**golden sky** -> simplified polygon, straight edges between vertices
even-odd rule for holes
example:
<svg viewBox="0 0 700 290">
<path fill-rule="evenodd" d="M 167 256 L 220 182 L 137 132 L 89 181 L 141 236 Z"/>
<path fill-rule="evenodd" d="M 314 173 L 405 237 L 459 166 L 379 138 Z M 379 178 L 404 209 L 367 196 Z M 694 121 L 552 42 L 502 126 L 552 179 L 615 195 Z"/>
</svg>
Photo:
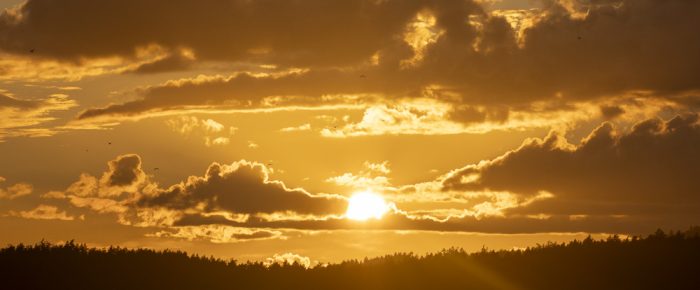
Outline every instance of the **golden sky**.
<svg viewBox="0 0 700 290">
<path fill-rule="evenodd" d="M 425 252 L 458 245 L 466 249 L 523 247 L 547 241 L 563 241 L 588 235 L 649 233 L 657 228 L 684 229 L 700 221 L 700 52 L 700 2 L 679 0 L 335 0 L 207 0 L 203 1 L 83 0 L 4 0 L 0 4 L 0 243 L 75 240 L 97 246 L 172 248 L 245 260 L 259 260 L 291 253 L 322 263 L 402 251 Z"/>
</svg>

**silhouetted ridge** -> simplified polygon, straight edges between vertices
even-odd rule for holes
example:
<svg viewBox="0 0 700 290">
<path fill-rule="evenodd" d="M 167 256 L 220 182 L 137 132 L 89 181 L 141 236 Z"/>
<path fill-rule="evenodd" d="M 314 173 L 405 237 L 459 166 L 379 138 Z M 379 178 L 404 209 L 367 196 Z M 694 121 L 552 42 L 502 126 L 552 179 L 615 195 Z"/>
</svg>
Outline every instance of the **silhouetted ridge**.
<svg viewBox="0 0 700 290">
<path fill-rule="evenodd" d="M 587 239 L 565 243 L 549 243 L 521 250 L 493 251 L 484 248 L 480 252 L 468 253 L 456 247 L 423 256 L 410 253 L 399 253 L 371 259 L 355 260 L 307 269 L 300 265 L 275 265 L 267 267 L 260 263 L 243 263 L 193 255 L 180 251 L 118 248 L 97 249 L 73 242 L 55 245 L 43 241 L 34 245 L 21 244 L 0 249 L 0 289 L 254 289 L 527 289 L 700 289 L 700 228 L 695 227 L 685 232 L 657 232 L 644 238 L 636 237 L 622 239 L 615 235 L 603 240 Z"/>
</svg>

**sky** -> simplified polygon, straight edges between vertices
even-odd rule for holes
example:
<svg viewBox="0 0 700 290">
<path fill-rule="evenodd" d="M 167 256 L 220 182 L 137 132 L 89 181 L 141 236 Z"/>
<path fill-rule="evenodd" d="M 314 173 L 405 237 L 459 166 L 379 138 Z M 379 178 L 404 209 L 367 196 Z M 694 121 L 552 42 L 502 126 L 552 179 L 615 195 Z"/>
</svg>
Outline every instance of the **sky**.
<svg viewBox="0 0 700 290">
<path fill-rule="evenodd" d="M 424 253 L 450 247 L 508 249 L 609 234 L 634 235 L 651 233 L 658 228 L 680 230 L 700 223 L 700 53 L 700 2 L 677 0 L 311 0 L 297 1 L 263 0 L 148 1 L 138 0 L 2 0 L 0 8 L 0 244 L 74 240 L 91 245 L 179 249 L 218 257 L 259 261 L 288 257 L 323 263 L 401 252 Z"/>
</svg>

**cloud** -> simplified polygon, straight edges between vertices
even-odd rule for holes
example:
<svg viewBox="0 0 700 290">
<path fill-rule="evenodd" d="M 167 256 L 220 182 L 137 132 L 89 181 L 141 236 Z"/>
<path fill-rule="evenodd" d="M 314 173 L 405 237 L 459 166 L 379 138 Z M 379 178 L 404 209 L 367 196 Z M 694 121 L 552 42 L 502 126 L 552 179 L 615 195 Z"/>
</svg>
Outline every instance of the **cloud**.
<svg viewBox="0 0 700 290">
<path fill-rule="evenodd" d="M 570 144 L 561 134 L 553 132 L 543 139 L 533 139 L 526 142 L 519 148 L 495 159 L 464 167 L 448 174 L 442 181 L 443 190 L 474 191 L 487 189 L 509 191 L 521 196 L 533 196 L 545 191 L 552 194 L 552 198 L 537 201 L 527 206 L 514 209 L 510 213 L 565 215 L 636 215 L 640 216 L 659 215 L 689 214 L 698 210 L 697 206 L 700 202 L 700 183 L 694 176 L 699 171 L 700 157 L 697 151 L 700 145 L 700 127 L 697 114 L 679 116 L 666 121 L 658 119 L 648 119 L 637 124 L 628 132 L 619 132 L 609 123 L 605 123 L 596 129 L 578 145 Z"/>
<path fill-rule="evenodd" d="M 209 137 L 205 137 L 205 144 L 206 146 L 219 145 L 226 145 L 230 143 L 230 138 L 224 137 L 218 137 L 211 139 Z"/>
<path fill-rule="evenodd" d="M 430 99 L 409 101 L 390 106 L 384 104 L 371 106 L 366 109 L 361 120 L 356 123 L 349 123 L 339 128 L 324 128 L 321 132 L 322 136 L 327 137 L 343 137 L 366 136 L 390 134 L 454 134 L 466 131 L 462 125 L 458 123 L 450 121 L 448 115 L 452 109 L 450 104 L 446 103 L 437 102 Z"/>
<path fill-rule="evenodd" d="M 191 50 L 197 59 L 238 61 L 248 58 L 258 58 L 263 61 L 293 64 L 323 64 L 340 65 L 357 61 L 370 54 L 403 28 L 402 24 L 420 7 L 416 4 L 397 1 L 380 2 L 364 1 L 337 1 L 331 5 L 324 1 L 314 0 L 297 2 L 271 1 L 207 1 L 200 3 L 182 2 L 172 3 L 167 7 L 135 1 L 109 1 L 99 6 L 91 5 L 90 1 L 77 1 L 58 3 L 30 0 L 18 9 L 5 11 L 0 18 L 1 49 L 21 55 L 36 47 L 35 56 L 71 60 L 119 55 L 125 57 L 134 56 L 134 49 L 155 43 L 171 50 L 184 47 Z M 303 21 L 297 16 L 302 10 L 306 18 L 315 21 Z M 57 8 L 64 12 L 60 16 L 53 13 Z M 347 40 L 360 38 L 366 40 L 361 42 Z M 153 15 L 159 15 L 158 21 L 153 21 Z M 70 42 L 62 42 L 63 39 L 74 39 Z M 120 35 L 116 39 L 109 35 Z M 318 38 L 325 40 L 319 43 Z"/>
<path fill-rule="evenodd" d="M 277 73 L 238 73 L 231 76 L 198 76 L 194 78 L 171 81 L 161 85 L 153 86 L 142 91 L 142 98 L 119 104 L 112 104 L 102 108 L 92 108 L 81 112 L 77 119 L 84 120 L 114 116 L 128 116 L 187 108 L 203 109 L 222 108 L 230 108 L 242 110 L 271 109 L 282 107 L 312 107 L 357 104 L 359 97 L 354 94 L 369 94 L 362 90 L 362 80 L 355 75 L 349 76 L 344 72 L 334 69 L 315 71 L 292 69 Z M 327 90 L 327 88 L 337 86 L 343 89 Z M 327 86 L 317 86 L 324 82 Z"/>
<path fill-rule="evenodd" d="M 288 132 L 303 131 L 307 131 L 311 130 L 311 124 L 307 123 L 294 127 L 286 127 L 279 130 L 282 132 Z"/>
<path fill-rule="evenodd" d="M 204 225 L 200 226 L 192 226 L 176 227 L 172 229 L 160 231 L 155 233 L 149 234 L 147 236 L 162 238 L 172 238 L 185 239 L 189 241 L 198 240 L 202 240 L 209 241 L 213 243 L 230 243 L 257 240 L 279 239 L 284 238 L 281 231 L 258 229 L 240 228 L 222 225 Z"/>
<path fill-rule="evenodd" d="M 700 9 L 700 4 L 692 1 L 626 0 L 567 5 L 552 0 L 540 10 L 525 13 L 489 12 L 473 1 L 337 1 L 330 5 L 310 0 L 286 3 L 274 1 L 224 1 L 211 4 L 207 9 L 222 9 L 214 13 L 201 13 L 204 6 L 177 2 L 166 9 L 144 4 L 135 9 L 132 2 L 109 2 L 110 10 L 81 3 L 62 4 L 67 14 L 102 24 L 93 29 L 68 30 L 64 33 L 80 33 L 98 38 L 115 29 L 106 21 L 121 11 L 138 11 L 138 15 L 120 24 L 124 27 L 139 27 L 133 35 L 127 35 L 117 43 L 105 39 L 100 45 L 69 46 L 51 49 L 55 42 L 47 42 L 46 57 L 65 58 L 119 54 L 132 55 L 135 48 L 152 42 L 172 51 L 184 46 L 199 60 L 235 61 L 279 67 L 277 73 L 242 73 L 229 76 L 201 78 L 155 86 L 143 91 L 136 100 L 85 110 L 78 118 L 85 120 L 104 117 L 121 117 L 192 108 L 210 108 L 229 107 L 244 110 L 286 107 L 310 107 L 360 104 L 367 105 L 407 98 L 433 98 L 450 106 L 448 119 L 460 123 L 510 120 L 515 112 L 529 113 L 532 104 L 542 102 L 563 107 L 584 103 L 596 103 L 611 97 L 623 97 L 637 91 L 682 104 L 700 89 L 700 84 L 693 76 L 700 74 L 700 57 L 694 52 L 700 50 L 694 28 L 700 25 L 695 15 Z M 26 17 L 6 16 L 4 34 L 17 36 L 17 41 L 3 46 L 9 51 L 21 51 L 25 45 L 19 31 L 32 30 L 49 39 L 59 36 L 44 32 L 53 14 L 47 12 L 54 4 L 30 0 L 20 13 L 27 13 Z M 143 17 L 155 11 L 162 16 L 188 11 L 193 23 L 169 23 L 171 18 L 161 16 L 162 22 L 144 23 Z M 382 113 L 396 120 L 411 120 L 405 111 L 386 109 Z M 220 28 L 218 33 L 196 31 L 213 23 Z M 304 18 L 313 21 L 299 21 L 294 11 L 307 11 Z M 78 7 L 91 13 L 77 12 Z"/>
<path fill-rule="evenodd" d="M 0 142 L 7 138 L 12 137 L 24 136 L 35 137 L 50 136 L 61 130 L 56 128 L 40 127 L 57 118 L 51 117 L 50 114 L 57 111 L 64 111 L 77 106 L 77 103 L 64 94 L 55 94 L 43 99 L 34 100 L 20 99 L 0 90 Z"/>
<path fill-rule="evenodd" d="M 63 191 L 52 191 L 41 196 L 45 198 L 66 200 L 75 207 L 86 208 L 96 212 L 116 214 L 121 224 L 143 227 L 170 227 L 175 225 L 187 215 L 200 220 L 216 220 L 224 222 L 244 222 L 253 217 L 265 220 L 318 220 L 342 215 L 347 205 L 346 199 L 338 195 L 326 194 L 312 194 L 300 188 L 289 188 L 283 182 L 271 179 L 269 175 L 271 171 L 264 164 L 242 160 L 228 165 L 215 163 L 210 165 L 204 176 L 191 176 L 184 181 L 163 189 L 143 172 L 140 157 L 134 154 L 126 154 L 108 162 L 108 170 L 99 178 L 83 173 L 79 179 Z"/>
<path fill-rule="evenodd" d="M 192 67 L 195 60 L 193 55 L 186 53 L 178 53 L 176 54 L 172 54 L 156 60 L 146 63 L 140 65 L 132 70 L 127 72 L 139 74 L 151 74 L 184 70 L 186 70 Z"/>
<path fill-rule="evenodd" d="M 64 211 L 59 211 L 58 207 L 47 205 L 42 204 L 31 210 L 27 211 L 22 211 L 18 212 L 14 211 L 10 211 L 9 215 L 23 218 L 28 219 L 51 220 L 56 220 L 71 221 L 75 219 L 75 217 L 69 215 Z M 84 216 L 81 216 L 81 219 L 84 219 Z"/>
<path fill-rule="evenodd" d="M 201 119 L 194 116 L 181 116 L 169 119 L 165 123 L 170 129 L 187 137 L 194 134 L 203 135 L 204 143 L 207 147 L 214 145 L 225 145 L 230 143 L 230 136 L 234 135 L 237 128 L 230 125 L 229 130 L 225 130 L 226 126 L 212 119 Z"/>
<path fill-rule="evenodd" d="M 247 147 L 251 149 L 256 149 L 260 147 L 258 144 L 253 141 L 248 140 L 250 141 L 248 141 L 248 145 Z"/>
<path fill-rule="evenodd" d="M 115 186 L 120 186 L 122 187 L 142 183 L 146 177 L 141 167 L 141 159 L 137 154 L 121 155 L 116 159 L 109 162 L 109 169 L 108 173 L 104 175 L 107 185 L 114 187 Z"/>
<path fill-rule="evenodd" d="M 436 179 L 421 183 L 398 186 L 382 181 L 375 190 L 393 204 L 390 210 L 381 220 L 360 222 L 344 219 L 347 200 L 339 195 L 312 193 L 300 188 L 289 188 L 282 181 L 271 179 L 270 170 L 264 164 L 242 160 L 229 164 L 212 163 L 203 176 L 191 176 L 179 183 L 163 188 L 142 176 L 140 159 L 132 155 L 119 156 L 109 163 L 108 171 L 98 178 L 85 175 L 61 194 L 53 193 L 46 197 L 67 198 L 74 206 L 89 208 L 97 212 L 117 214 L 120 223 L 135 226 L 161 228 L 158 236 L 235 242 L 247 238 L 271 238 L 270 233 L 283 229 L 318 230 L 358 229 L 393 230 L 468 231 L 512 233 L 571 231 L 640 233 L 659 227 L 681 227 L 698 218 L 700 185 L 694 175 L 699 171 L 700 126 L 697 114 L 679 116 L 668 120 L 647 119 L 626 130 L 616 130 L 611 123 L 603 123 L 578 144 L 570 144 L 562 134 L 554 131 L 545 137 L 526 140 L 520 147 L 495 158 L 453 170 Z M 390 173 L 388 163 L 365 162 L 363 171 L 332 178 L 328 181 L 354 186 L 364 180 L 376 180 Z M 239 236 L 241 230 L 229 230 L 225 227 L 251 229 Z"/>
<path fill-rule="evenodd" d="M 330 177 L 325 181 L 333 183 L 337 185 L 350 187 L 354 189 L 382 189 L 390 186 L 390 180 L 387 176 L 390 172 L 388 160 L 381 163 L 372 163 L 366 160 L 363 164 L 364 169 L 356 174 L 350 173 L 345 173 L 339 176 Z"/>
<path fill-rule="evenodd" d="M 317 265 L 319 261 L 313 261 L 308 257 L 293 253 L 285 253 L 281 254 L 275 254 L 271 257 L 267 258 L 264 263 L 265 266 L 269 267 L 273 265 L 298 265 L 308 269 L 313 267 Z"/>
<path fill-rule="evenodd" d="M 72 183 L 65 191 L 51 191 L 42 195 L 43 198 L 54 199 L 64 199 L 69 201 L 73 206 L 81 208 L 87 208 L 100 213 L 116 213 L 122 215 L 126 215 L 131 209 L 130 204 L 144 192 L 152 191 L 155 186 L 149 179 L 141 167 L 141 157 L 135 154 L 124 154 L 108 162 L 108 170 L 99 178 L 83 173 L 76 182 Z"/>
<path fill-rule="evenodd" d="M 19 197 L 28 195 L 33 191 L 33 186 L 27 183 L 16 183 L 16 184 L 9 186 L 5 188 L 0 188 L 0 200 L 5 199 L 11 200 Z M 4 182 L 6 179 L 0 176 L 0 183 Z"/>
<path fill-rule="evenodd" d="M 605 105 L 600 107 L 601 113 L 604 118 L 609 120 L 617 117 L 625 113 L 625 110 L 618 106 L 605 106 Z"/>
<path fill-rule="evenodd" d="M 344 199 L 333 195 L 316 195 L 309 193 L 302 189 L 290 189 L 283 182 L 269 179 L 270 171 L 264 164 L 241 160 L 228 165 L 213 163 L 202 177 L 191 176 L 187 181 L 170 187 L 155 194 L 142 196 L 138 203 L 142 207 L 162 207 L 179 210 L 184 210 L 188 209 L 203 212 L 217 211 L 222 210 L 242 214 L 273 213 L 277 212 L 292 211 L 299 214 L 311 214 L 322 215 L 343 212 L 348 203 Z"/>
<path fill-rule="evenodd" d="M 3 108 L 12 108 L 21 110 L 30 109 L 38 107 L 40 102 L 34 101 L 17 99 L 6 95 L 0 95 L 0 107 Z"/>
<path fill-rule="evenodd" d="M 200 119 L 194 116 L 179 116 L 179 117 L 168 119 L 165 124 L 174 131 L 178 132 L 184 135 L 188 135 L 199 129 L 209 133 L 217 133 L 223 131 L 225 127 L 224 125 L 214 120 L 210 119 Z"/>
</svg>

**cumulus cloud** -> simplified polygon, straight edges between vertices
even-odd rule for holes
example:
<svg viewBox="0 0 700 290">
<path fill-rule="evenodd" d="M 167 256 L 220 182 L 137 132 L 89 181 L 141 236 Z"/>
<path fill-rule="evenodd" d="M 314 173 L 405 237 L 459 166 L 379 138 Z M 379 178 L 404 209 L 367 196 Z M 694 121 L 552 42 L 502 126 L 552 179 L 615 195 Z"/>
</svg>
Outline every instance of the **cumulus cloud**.
<svg viewBox="0 0 700 290">
<path fill-rule="evenodd" d="M 288 188 L 282 181 L 271 180 L 269 176 L 270 172 L 266 166 L 259 163 L 244 161 L 240 161 L 229 165 L 214 163 L 208 168 L 204 176 L 200 177 L 191 176 L 187 181 L 173 186 L 156 194 L 143 196 L 139 201 L 139 205 L 147 207 L 163 207 L 182 210 L 189 209 L 198 209 L 204 212 L 223 210 L 237 213 L 252 214 L 291 211 L 301 214 L 313 214 L 322 215 L 343 212 L 347 204 L 346 199 L 331 195 L 314 195 L 302 189 L 296 189 Z"/>
<path fill-rule="evenodd" d="M 24 183 L 18 183 L 4 188 L 0 187 L 0 200 L 7 199 L 11 200 L 19 197 L 28 195 L 32 192 L 33 188 L 32 184 Z M 3 183 L 6 179 L 0 176 L 0 183 Z"/>
<path fill-rule="evenodd" d="M 347 206 L 347 200 L 339 195 L 325 194 L 312 194 L 300 188 L 289 188 L 283 182 L 271 179 L 269 175 L 271 171 L 264 164 L 242 160 L 228 165 L 215 163 L 209 166 L 204 176 L 191 176 L 184 181 L 166 188 L 162 188 L 148 177 L 141 168 L 141 158 L 134 154 L 120 155 L 108 163 L 108 170 L 99 178 L 85 173 L 64 191 L 53 191 L 42 195 L 43 198 L 67 200 L 70 204 L 76 207 L 89 209 L 98 213 L 116 214 L 121 224 L 143 227 L 161 227 L 184 226 L 182 220 L 188 217 L 190 221 L 217 221 L 212 223 L 196 222 L 188 225 L 193 226 L 231 222 L 244 223 L 252 218 L 263 220 L 321 220 L 331 217 L 340 217 Z M 181 229 L 180 231 L 194 231 L 191 229 Z"/>
<path fill-rule="evenodd" d="M 123 224 L 163 228 L 154 236 L 236 242 L 240 240 L 263 238 L 281 238 L 276 229 L 323 230 L 346 229 L 464 231 L 516 233 L 551 231 L 576 231 L 640 233 L 660 226 L 677 227 L 697 218 L 700 185 L 695 177 L 699 170 L 700 127 L 697 114 L 679 116 L 668 120 L 648 119 L 628 129 L 616 129 L 611 123 L 603 123 L 578 144 L 569 143 L 561 133 L 553 132 L 544 138 L 529 139 L 519 147 L 499 157 L 453 170 L 434 180 L 421 183 L 397 186 L 376 177 L 385 177 L 391 172 L 387 163 L 365 162 L 363 172 L 332 177 L 328 181 L 353 186 L 378 185 L 374 189 L 394 205 L 381 220 L 361 222 L 345 219 L 347 200 L 339 195 L 312 193 L 300 188 L 289 188 L 283 182 L 270 178 L 270 169 L 263 164 L 243 160 L 229 164 L 212 163 L 203 176 L 192 176 L 177 184 L 163 188 L 149 181 L 140 170 L 140 158 L 133 155 L 121 156 L 109 163 L 108 171 L 100 178 L 84 176 L 62 193 L 52 193 L 46 197 L 67 198 L 74 206 L 86 207 L 99 212 L 116 213 Z"/>
<path fill-rule="evenodd" d="M 313 261 L 308 257 L 293 253 L 284 253 L 282 254 L 275 254 L 271 257 L 267 258 L 264 263 L 265 266 L 269 267 L 273 265 L 297 265 L 301 266 L 305 268 L 311 268 L 318 265 L 318 261 Z"/>
<path fill-rule="evenodd" d="M 101 213 L 115 213 L 120 215 L 122 220 L 125 220 L 124 216 L 132 209 L 129 205 L 144 192 L 152 190 L 155 185 L 150 182 L 147 176 L 141 167 L 141 160 L 139 156 L 135 154 L 119 155 L 117 158 L 108 162 L 108 169 L 99 178 L 85 173 L 81 174 L 78 180 L 70 185 L 65 191 L 51 191 L 46 193 L 41 197 L 51 199 L 65 199 L 72 205 L 76 207 L 89 209 Z"/>
<path fill-rule="evenodd" d="M 619 132 L 609 123 L 605 123 L 596 129 L 578 145 L 570 144 L 561 134 L 554 132 L 543 139 L 534 139 L 526 142 L 521 147 L 498 158 L 462 168 L 449 173 L 442 182 L 443 190 L 477 191 L 486 189 L 510 191 L 521 196 L 533 196 L 545 191 L 551 193 L 554 197 L 535 202 L 528 206 L 515 209 L 512 213 L 566 215 L 640 215 L 687 214 L 698 211 L 700 184 L 695 176 L 699 170 L 700 127 L 697 114 L 674 117 L 669 120 L 651 119 L 638 123 L 628 132 Z"/>
<path fill-rule="evenodd" d="M 109 173 L 104 175 L 104 177 L 106 184 L 113 187 L 118 186 L 122 187 L 132 185 L 137 185 L 144 181 L 145 175 L 141 167 L 141 160 L 139 156 L 134 154 L 123 155 L 114 160 L 113 160 L 108 163 L 109 169 Z"/>
</svg>

